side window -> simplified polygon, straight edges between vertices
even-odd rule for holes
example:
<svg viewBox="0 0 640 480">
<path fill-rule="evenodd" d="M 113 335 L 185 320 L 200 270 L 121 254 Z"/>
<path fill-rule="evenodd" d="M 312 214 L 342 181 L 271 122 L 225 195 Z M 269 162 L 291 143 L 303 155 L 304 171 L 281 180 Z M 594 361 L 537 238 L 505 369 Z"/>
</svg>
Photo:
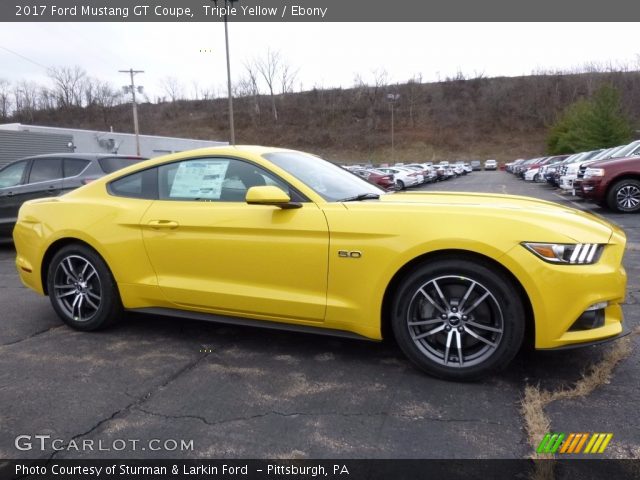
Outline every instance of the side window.
<svg viewBox="0 0 640 480">
<path fill-rule="evenodd" d="M 64 178 L 73 177 L 79 175 L 86 167 L 90 163 L 88 160 L 72 158 L 65 158 L 63 161 L 63 174 Z"/>
<path fill-rule="evenodd" d="M 33 160 L 28 182 L 26 183 L 33 183 L 53 180 L 62 178 L 62 158 L 41 158 Z"/>
<path fill-rule="evenodd" d="M 157 199 L 157 168 L 152 168 L 131 174 L 113 181 L 108 186 L 108 190 L 112 195 L 124 197 L 146 199 Z"/>
<path fill-rule="evenodd" d="M 22 180 L 27 162 L 26 160 L 9 165 L 0 171 L 0 188 L 9 187 L 19 185 L 22 181 Z"/>
<path fill-rule="evenodd" d="M 167 164 L 159 167 L 159 199 L 164 200 L 244 202 L 247 190 L 251 187 L 256 186 L 274 185 L 282 188 L 285 192 L 289 192 L 288 186 L 267 171 L 251 163 L 235 159 L 215 158 L 203 158 Z"/>
</svg>

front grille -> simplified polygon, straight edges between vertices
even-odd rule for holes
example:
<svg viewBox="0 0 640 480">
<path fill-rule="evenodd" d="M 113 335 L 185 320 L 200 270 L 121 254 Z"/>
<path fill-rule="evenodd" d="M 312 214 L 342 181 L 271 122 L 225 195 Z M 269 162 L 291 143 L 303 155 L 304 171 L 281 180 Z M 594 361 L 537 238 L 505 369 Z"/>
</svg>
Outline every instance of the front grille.
<svg viewBox="0 0 640 480">
<path fill-rule="evenodd" d="M 587 168 L 587 166 L 580 166 L 579 170 L 577 174 L 577 178 L 583 178 L 586 170 Z"/>
</svg>

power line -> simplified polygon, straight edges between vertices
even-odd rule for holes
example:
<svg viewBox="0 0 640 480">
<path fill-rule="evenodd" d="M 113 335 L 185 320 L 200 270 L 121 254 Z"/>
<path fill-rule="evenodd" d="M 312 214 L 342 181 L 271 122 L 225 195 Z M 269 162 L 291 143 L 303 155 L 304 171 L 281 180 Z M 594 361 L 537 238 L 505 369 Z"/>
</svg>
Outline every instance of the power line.
<svg viewBox="0 0 640 480">
<path fill-rule="evenodd" d="M 49 70 L 50 67 L 45 66 L 40 63 L 25 56 L 8 48 L 1 45 L 0 44 L 0 48 L 23 59 L 35 65 L 45 69 L 45 70 Z"/>
</svg>

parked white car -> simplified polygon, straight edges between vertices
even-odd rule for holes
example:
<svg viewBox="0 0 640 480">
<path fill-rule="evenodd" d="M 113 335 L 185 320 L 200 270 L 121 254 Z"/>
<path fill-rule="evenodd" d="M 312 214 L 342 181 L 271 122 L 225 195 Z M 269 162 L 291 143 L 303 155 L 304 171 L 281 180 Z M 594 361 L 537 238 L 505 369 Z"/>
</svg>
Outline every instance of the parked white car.
<svg viewBox="0 0 640 480">
<path fill-rule="evenodd" d="M 527 181 L 535 181 L 540 170 L 541 169 L 535 168 L 526 171 L 524 176 L 524 180 Z"/>
<path fill-rule="evenodd" d="M 497 161 L 492 159 L 491 159 L 484 161 L 484 170 L 496 170 L 497 168 Z"/>
<path fill-rule="evenodd" d="M 567 191 L 573 191 L 574 186 L 574 182 L 577 177 L 577 175 L 581 162 L 575 162 L 568 165 L 566 171 L 564 175 L 560 177 L 559 186 L 562 190 Z"/>
<path fill-rule="evenodd" d="M 396 187 L 401 190 L 410 187 L 419 185 L 424 182 L 424 177 L 416 171 L 402 167 L 382 167 L 378 169 L 386 173 L 393 174 L 396 183 Z"/>
</svg>

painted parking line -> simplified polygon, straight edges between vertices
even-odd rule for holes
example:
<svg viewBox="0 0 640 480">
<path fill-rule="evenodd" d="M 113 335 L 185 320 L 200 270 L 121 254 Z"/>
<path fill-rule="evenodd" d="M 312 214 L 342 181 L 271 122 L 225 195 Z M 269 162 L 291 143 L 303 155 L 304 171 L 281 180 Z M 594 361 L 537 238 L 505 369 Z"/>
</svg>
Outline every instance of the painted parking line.
<svg viewBox="0 0 640 480">
<path fill-rule="evenodd" d="M 584 206 L 576 202 L 567 199 L 563 196 L 554 192 L 553 191 L 553 195 L 573 205 L 577 208 L 581 210 L 586 210 L 584 211 L 588 210 L 584 208 Z"/>
</svg>

